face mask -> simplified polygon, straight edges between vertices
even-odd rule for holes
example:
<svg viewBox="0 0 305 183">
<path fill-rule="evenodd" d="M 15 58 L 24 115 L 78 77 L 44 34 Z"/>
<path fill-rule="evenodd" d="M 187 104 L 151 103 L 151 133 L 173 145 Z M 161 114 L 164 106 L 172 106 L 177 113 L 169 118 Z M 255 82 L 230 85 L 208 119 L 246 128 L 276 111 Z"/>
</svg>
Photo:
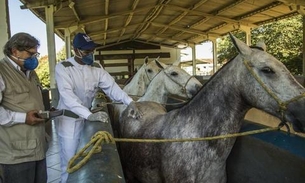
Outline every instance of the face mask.
<svg viewBox="0 0 305 183">
<path fill-rule="evenodd" d="M 37 57 L 30 57 L 26 59 L 21 59 L 16 57 L 12 55 L 10 56 L 14 58 L 15 58 L 15 59 L 23 61 L 24 64 L 23 65 L 24 69 L 29 70 L 35 70 L 33 69 L 37 68 L 38 64 L 38 60 Z"/>
<path fill-rule="evenodd" d="M 24 60 L 24 66 L 23 64 L 24 69 L 29 70 L 35 70 L 33 69 L 37 68 L 38 64 L 38 59 L 35 57 L 31 57 Z"/>
<path fill-rule="evenodd" d="M 84 56 L 83 55 L 81 59 L 82 61 L 82 62 L 88 65 L 92 65 L 94 60 L 93 59 L 93 53 L 91 53 L 89 54 Z"/>
</svg>

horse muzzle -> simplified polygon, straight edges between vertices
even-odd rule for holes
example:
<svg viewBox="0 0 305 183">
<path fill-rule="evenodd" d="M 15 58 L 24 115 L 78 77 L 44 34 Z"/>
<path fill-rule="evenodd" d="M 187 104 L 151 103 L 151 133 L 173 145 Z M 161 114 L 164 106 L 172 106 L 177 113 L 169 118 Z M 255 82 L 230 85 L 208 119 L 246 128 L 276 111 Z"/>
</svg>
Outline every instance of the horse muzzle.
<svg viewBox="0 0 305 183">
<path fill-rule="evenodd" d="M 294 131 L 299 132 L 305 133 L 305 99 L 303 98 L 296 101 L 294 101 L 288 104 L 286 111 L 285 117 L 289 123 L 290 122 L 292 124 Z"/>
</svg>

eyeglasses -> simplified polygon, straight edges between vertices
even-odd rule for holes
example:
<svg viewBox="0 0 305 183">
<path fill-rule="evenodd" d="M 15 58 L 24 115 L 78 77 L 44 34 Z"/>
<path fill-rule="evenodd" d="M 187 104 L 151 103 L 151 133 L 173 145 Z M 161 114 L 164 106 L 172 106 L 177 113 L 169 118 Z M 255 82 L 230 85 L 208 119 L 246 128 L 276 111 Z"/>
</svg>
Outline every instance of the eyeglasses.
<svg viewBox="0 0 305 183">
<path fill-rule="evenodd" d="M 27 50 L 25 50 L 26 52 L 30 54 L 31 57 L 39 57 L 41 55 L 39 54 L 41 53 L 37 52 L 34 53 Z"/>
</svg>

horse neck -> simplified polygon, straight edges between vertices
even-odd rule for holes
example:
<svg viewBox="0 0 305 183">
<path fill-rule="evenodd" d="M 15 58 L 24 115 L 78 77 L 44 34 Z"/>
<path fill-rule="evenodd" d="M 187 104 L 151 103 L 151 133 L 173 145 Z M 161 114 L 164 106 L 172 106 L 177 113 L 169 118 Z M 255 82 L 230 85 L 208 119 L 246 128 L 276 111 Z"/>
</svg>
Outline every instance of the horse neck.
<svg viewBox="0 0 305 183">
<path fill-rule="evenodd" d="M 138 101 L 151 101 L 163 104 L 167 101 L 168 97 L 168 91 L 166 90 L 165 83 L 163 80 L 164 77 L 166 77 L 163 72 L 160 72 L 149 84 L 145 93 Z"/>
<path fill-rule="evenodd" d="M 236 72 L 241 64 L 237 65 L 233 63 L 229 63 L 226 68 L 222 68 L 220 72 L 216 73 L 205 85 L 191 101 L 182 108 L 180 109 L 180 113 L 184 115 L 181 116 L 196 116 L 197 121 L 198 125 L 204 125 L 205 127 L 199 129 L 205 129 L 205 135 L 209 130 L 209 133 L 216 134 L 220 134 L 224 130 L 230 133 L 239 131 L 241 124 L 241 122 L 245 115 L 247 111 L 251 108 L 243 98 L 239 91 L 239 87 L 236 81 L 240 78 Z M 205 122 L 201 123 L 203 119 Z"/>
<path fill-rule="evenodd" d="M 143 96 L 147 88 L 147 84 L 148 85 L 145 76 L 146 78 L 146 74 L 145 71 L 143 67 L 142 66 L 134 76 L 132 79 L 123 89 L 127 94 L 132 95 L 139 96 Z"/>
</svg>

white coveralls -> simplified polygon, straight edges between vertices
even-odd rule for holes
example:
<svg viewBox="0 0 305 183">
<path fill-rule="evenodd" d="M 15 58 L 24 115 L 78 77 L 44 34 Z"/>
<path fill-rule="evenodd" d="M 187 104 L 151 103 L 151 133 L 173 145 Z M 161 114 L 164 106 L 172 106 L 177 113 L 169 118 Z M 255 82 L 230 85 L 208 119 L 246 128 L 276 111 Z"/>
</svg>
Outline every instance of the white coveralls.
<svg viewBox="0 0 305 183">
<path fill-rule="evenodd" d="M 68 177 L 68 173 L 66 172 L 68 161 L 75 155 L 79 142 L 82 129 L 83 130 L 85 119 L 87 119 L 90 114 L 93 114 L 89 111 L 95 94 L 99 87 L 113 100 L 117 102 L 121 102 L 128 105 L 132 100 L 115 82 L 111 75 L 100 66 L 98 67 L 87 65 L 81 65 L 76 62 L 73 56 L 67 60 L 74 66 L 65 66 L 61 63 L 58 63 L 55 68 L 55 77 L 60 96 L 60 97 L 57 109 L 68 109 L 81 117 L 77 119 L 65 116 L 60 116 L 55 119 L 55 125 L 59 139 L 61 163 L 61 168 L 62 172 L 61 177 L 61 183 L 65 183 Z"/>
</svg>

